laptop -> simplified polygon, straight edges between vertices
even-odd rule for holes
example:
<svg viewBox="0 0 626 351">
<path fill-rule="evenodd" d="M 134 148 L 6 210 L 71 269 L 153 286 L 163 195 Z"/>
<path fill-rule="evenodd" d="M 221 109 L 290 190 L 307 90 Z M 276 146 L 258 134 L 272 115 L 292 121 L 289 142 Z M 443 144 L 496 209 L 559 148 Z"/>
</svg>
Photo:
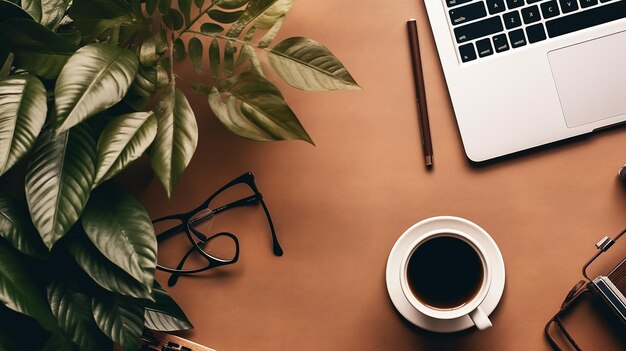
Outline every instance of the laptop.
<svg viewBox="0 0 626 351">
<path fill-rule="evenodd" d="M 466 154 L 472 161 L 479 162 L 595 131 L 626 121 L 626 0 L 424 0 L 448 87 Z"/>
</svg>

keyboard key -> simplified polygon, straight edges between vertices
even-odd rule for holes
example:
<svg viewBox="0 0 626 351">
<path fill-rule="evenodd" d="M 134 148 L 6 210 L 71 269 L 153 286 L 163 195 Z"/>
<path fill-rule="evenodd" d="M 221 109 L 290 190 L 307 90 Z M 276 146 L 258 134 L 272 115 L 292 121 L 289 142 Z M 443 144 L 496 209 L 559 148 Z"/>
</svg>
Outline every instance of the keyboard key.
<svg viewBox="0 0 626 351">
<path fill-rule="evenodd" d="M 446 0 L 447 6 L 450 7 L 456 6 L 459 5 L 472 1 L 473 0 Z"/>
<path fill-rule="evenodd" d="M 593 8 L 567 16 L 563 16 L 546 22 L 546 27 L 548 35 L 551 38 L 559 36 L 601 24 L 624 18 L 626 18 L 626 1 L 616 1 L 603 6 Z"/>
<path fill-rule="evenodd" d="M 585 8 L 596 5 L 598 4 L 598 0 L 579 0 L 580 2 L 580 6 L 581 8 Z"/>
<path fill-rule="evenodd" d="M 524 0 L 507 0 L 507 5 L 509 9 L 512 9 L 523 6 L 524 4 Z"/>
<path fill-rule="evenodd" d="M 527 0 L 527 4 L 530 4 L 535 3 L 543 0 Z"/>
<path fill-rule="evenodd" d="M 503 31 L 503 27 L 502 22 L 498 16 L 483 20 L 469 24 L 458 27 L 454 29 L 455 37 L 457 42 L 461 43 L 476 39 Z"/>
<path fill-rule="evenodd" d="M 485 39 L 478 40 L 476 43 L 476 48 L 478 52 L 478 57 L 483 57 L 488 56 L 493 54 L 493 49 L 491 44 L 491 40 L 489 38 L 485 38 Z"/>
<path fill-rule="evenodd" d="M 455 8 L 449 11 L 449 14 L 453 25 L 457 25 L 484 17 L 487 15 L 483 2 L 476 2 L 467 5 Z"/>
<path fill-rule="evenodd" d="M 561 7 L 562 10 L 564 14 L 570 12 L 574 11 L 578 9 L 578 6 L 576 0 L 559 0 Z"/>
<path fill-rule="evenodd" d="M 518 11 L 512 11 L 514 12 L 510 12 L 503 15 L 503 20 L 507 29 L 510 29 L 518 27 L 522 25 L 521 19 L 520 15 Z"/>
<path fill-rule="evenodd" d="M 538 6 L 537 5 L 533 5 L 533 6 L 528 7 L 521 10 L 523 19 L 525 24 L 528 24 L 536 22 L 540 20 L 541 19 Z M 570 0 L 573 1 L 575 0 Z"/>
<path fill-rule="evenodd" d="M 506 10 L 504 3 L 504 0 L 487 0 L 486 2 L 489 13 L 493 15 L 494 14 L 502 12 Z"/>
<path fill-rule="evenodd" d="M 500 34 L 493 37 L 493 42 L 495 49 L 495 51 L 499 53 L 505 51 L 509 50 L 509 46 L 507 38 L 505 34 Z"/>
<path fill-rule="evenodd" d="M 474 60 L 477 58 L 473 43 L 469 43 L 467 44 L 459 46 L 459 50 L 462 62 L 466 62 Z"/>
<path fill-rule="evenodd" d="M 527 44 L 526 41 L 523 30 L 522 29 L 518 29 L 513 31 L 509 32 L 509 37 L 511 44 L 512 48 L 517 48 L 523 46 Z"/>
<path fill-rule="evenodd" d="M 526 29 L 526 33 L 528 38 L 528 42 L 532 44 L 533 43 L 541 41 L 546 39 L 546 34 L 542 24 L 537 24 L 529 26 Z"/>
<path fill-rule="evenodd" d="M 560 11 L 559 11 L 557 2 L 554 0 L 546 2 L 545 2 L 541 4 L 541 9 L 543 17 L 543 18 L 547 19 L 551 18 L 560 14 Z"/>
</svg>

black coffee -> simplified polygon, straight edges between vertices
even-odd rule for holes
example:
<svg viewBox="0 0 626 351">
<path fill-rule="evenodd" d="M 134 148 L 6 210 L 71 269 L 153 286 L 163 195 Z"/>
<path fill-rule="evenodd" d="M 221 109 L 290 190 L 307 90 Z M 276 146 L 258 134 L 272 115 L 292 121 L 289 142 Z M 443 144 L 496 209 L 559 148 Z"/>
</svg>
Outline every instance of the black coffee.
<svg viewBox="0 0 626 351">
<path fill-rule="evenodd" d="M 414 296 L 424 304 L 437 309 L 450 309 L 460 307 L 471 300 L 480 290 L 483 280 L 483 267 L 482 262 L 478 254 L 471 245 L 461 239 L 449 236 L 438 236 L 423 243 L 415 250 L 409 260 L 407 270 L 407 279 Z"/>
</svg>

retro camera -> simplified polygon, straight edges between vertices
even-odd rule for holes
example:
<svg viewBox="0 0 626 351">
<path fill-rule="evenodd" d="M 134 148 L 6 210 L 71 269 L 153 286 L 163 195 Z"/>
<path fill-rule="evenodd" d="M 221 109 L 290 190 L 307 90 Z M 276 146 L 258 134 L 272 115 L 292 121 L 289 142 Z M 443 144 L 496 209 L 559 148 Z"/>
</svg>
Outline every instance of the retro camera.
<svg viewBox="0 0 626 351">
<path fill-rule="evenodd" d="M 588 272 L 589 268 L 601 255 L 607 251 L 626 233 L 626 229 L 621 232 L 613 239 L 607 236 L 601 239 L 595 246 L 598 250 L 594 256 L 583 266 L 582 273 L 585 279 L 578 282 L 570 291 L 567 295 L 560 309 L 548 322 L 545 327 L 544 332 L 547 339 L 551 346 L 556 350 L 565 350 L 556 341 L 552 335 L 551 330 L 559 331 L 567 342 L 576 350 L 581 350 L 571 334 L 567 331 L 562 320 L 562 315 L 572 307 L 574 303 L 586 293 L 589 293 L 597 296 L 604 302 L 623 324 L 626 327 L 626 252 L 613 252 L 618 256 L 617 264 L 610 268 L 606 274 L 601 274 L 592 279 L 589 276 Z"/>
</svg>

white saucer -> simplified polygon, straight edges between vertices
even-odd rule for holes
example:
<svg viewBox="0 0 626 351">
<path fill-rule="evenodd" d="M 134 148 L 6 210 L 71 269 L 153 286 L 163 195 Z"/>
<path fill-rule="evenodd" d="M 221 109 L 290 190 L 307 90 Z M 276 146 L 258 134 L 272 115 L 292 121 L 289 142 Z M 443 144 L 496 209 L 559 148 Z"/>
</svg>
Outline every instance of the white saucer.
<svg viewBox="0 0 626 351">
<path fill-rule="evenodd" d="M 463 218 L 448 216 L 441 216 L 426 219 L 414 225 L 402 234 L 393 247 L 388 258 L 386 270 L 386 281 L 388 292 L 392 302 L 401 315 L 416 326 L 429 331 L 447 333 L 462 331 L 475 325 L 467 315 L 459 318 L 448 320 L 440 320 L 432 318 L 423 314 L 413 307 L 405 297 L 400 284 L 400 274 L 402 257 L 416 238 L 421 235 L 430 231 L 444 228 L 449 229 L 455 229 L 463 232 L 475 239 L 485 251 L 487 263 L 492 270 L 492 282 L 488 292 L 480 307 L 488 315 L 494 311 L 503 294 L 505 282 L 505 266 L 500 250 L 489 234 L 476 224 Z"/>
</svg>

